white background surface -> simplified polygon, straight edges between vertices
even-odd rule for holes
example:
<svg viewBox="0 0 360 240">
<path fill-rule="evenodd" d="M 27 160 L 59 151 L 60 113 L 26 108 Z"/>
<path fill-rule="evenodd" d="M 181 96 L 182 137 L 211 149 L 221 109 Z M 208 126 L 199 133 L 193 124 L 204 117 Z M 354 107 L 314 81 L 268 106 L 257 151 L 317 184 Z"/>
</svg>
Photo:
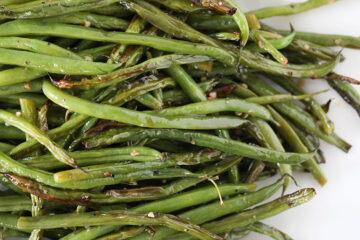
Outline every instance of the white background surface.
<svg viewBox="0 0 360 240">
<path fill-rule="evenodd" d="M 333 90 L 316 98 L 323 104 L 330 98 L 334 98 L 329 114 L 330 118 L 335 122 L 336 133 L 353 145 L 350 153 L 346 154 L 332 146 L 322 142 L 320 149 L 324 150 L 327 162 L 322 168 L 328 179 L 327 185 L 322 188 L 316 183 L 309 174 L 301 173 L 295 173 L 295 177 L 301 187 L 315 187 L 318 195 L 308 203 L 266 220 L 264 222 L 279 228 L 296 240 L 338 240 L 349 239 L 353 240 L 360 239 L 359 229 L 360 225 L 359 219 L 360 209 L 360 118 L 351 107 L 346 104 Z M 265 21 L 272 26 L 289 30 L 290 21 L 298 31 L 309 31 L 321 33 L 334 33 L 360 36 L 360 0 L 340 0 L 339 2 L 293 16 L 275 17 Z M 360 79 L 360 50 L 353 50 L 345 49 L 343 53 L 347 59 L 334 70 L 339 73 Z M 244 11 L 267 6 L 286 4 L 297 0 L 239 0 Z M 330 88 L 323 80 L 306 80 L 306 89 L 310 92 Z M 260 240 L 269 238 L 256 234 L 251 234 L 245 239 Z M 296 191 L 298 187 L 292 186 L 287 192 Z"/>
</svg>

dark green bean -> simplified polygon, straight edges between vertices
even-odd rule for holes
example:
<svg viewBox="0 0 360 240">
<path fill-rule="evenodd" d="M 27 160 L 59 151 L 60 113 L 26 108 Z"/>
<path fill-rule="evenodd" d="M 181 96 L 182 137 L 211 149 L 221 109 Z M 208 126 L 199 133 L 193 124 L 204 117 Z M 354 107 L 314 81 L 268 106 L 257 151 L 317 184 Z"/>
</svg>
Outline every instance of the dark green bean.
<svg viewBox="0 0 360 240">
<path fill-rule="evenodd" d="M 177 130 L 175 129 L 150 129 L 128 128 L 122 128 L 118 129 L 114 129 L 100 134 L 95 137 L 85 140 L 85 144 L 87 148 L 92 148 L 104 145 L 109 145 L 114 143 L 138 139 L 142 139 L 146 137 L 169 139 L 190 143 L 200 146 L 214 148 L 229 153 L 241 156 L 244 156 L 265 161 L 293 164 L 305 161 L 311 158 L 314 154 L 306 154 L 284 153 L 259 147 L 249 145 L 238 141 L 220 138 L 209 134 L 197 132 Z"/>
<path fill-rule="evenodd" d="M 94 216 L 94 213 L 70 214 L 66 214 L 62 215 L 62 221 L 57 221 L 59 215 L 54 216 L 28 217 L 20 217 L 17 225 L 19 229 L 35 229 L 39 227 L 49 229 L 62 227 L 83 226 L 113 224 L 148 225 L 163 225 L 178 231 L 182 231 L 204 240 L 219 239 L 223 238 L 204 230 L 189 222 L 171 215 L 149 212 L 151 213 L 141 214 L 133 212 L 121 210 L 106 212 L 100 212 Z"/>
<path fill-rule="evenodd" d="M 336 2 L 338 0 L 307 0 L 307 1 L 299 3 L 292 3 L 287 5 L 270 7 L 260 9 L 248 12 L 248 14 L 255 14 L 258 19 L 268 18 L 271 17 L 276 16 L 291 15 L 299 13 L 313 9 L 324 5 Z"/>
<path fill-rule="evenodd" d="M 108 163 L 114 163 L 124 161 L 138 161 L 142 162 L 151 161 L 158 161 L 163 158 L 160 152 L 146 147 L 139 147 L 135 146 L 133 147 L 113 148 L 90 151 L 84 151 L 70 152 L 69 155 L 73 158 L 77 160 L 78 166 L 85 166 Z M 52 170 L 66 167 L 66 165 L 58 161 L 51 155 L 44 155 L 37 157 L 29 157 L 20 161 L 29 166 L 45 170 Z"/>
<path fill-rule="evenodd" d="M 119 18 L 113 17 L 100 15 L 92 13 L 84 12 L 76 12 L 68 14 L 52 17 L 44 18 L 43 20 L 44 22 L 65 23 L 75 24 L 88 26 L 105 29 L 121 30 L 125 30 L 128 27 L 129 23 L 128 21 Z"/>
<path fill-rule="evenodd" d="M 35 126 L 30 123 L 24 119 L 8 112 L 0 109 L 0 118 L 6 123 L 13 126 L 18 128 L 26 133 L 38 141 L 48 149 L 58 160 L 63 162 L 73 167 L 77 167 L 76 162 L 74 159 L 69 156 L 68 155 L 66 151 L 61 148 Z"/>
<path fill-rule="evenodd" d="M 356 110 L 356 111 L 360 116 L 360 95 L 356 89 L 350 84 L 342 81 L 338 79 L 327 78 L 327 81 L 330 86 L 335 90 L 336 90 L 341 97 Z"/>
<path fill-rule="evenodd" d="M 31 93 L 21 93 L 17 94 L 9 95 L 4 96 L 6 95 L 0 97 L 0 102 L 11 103 L 9 104 L 19 105 L 19 100 L 20 98 L 24 98 L 29 99 L 34 101 L 37 107 L 39 107 L 43 105 L 47 100 L 43 95 Z"/>
<path fill-rule="evenodd" d="M 58 57 L 54 56 L 49 56 L 40 54 L 21 51 L 5 49 L 0 49 L 0 62 L 6 64 L 10 64 L 29 68 L 46 72 L 50 72 L 54 73 L 63 74 L 85 75 L 104 74 L 113 71 L 120 66 L 117 64 L 107 64 L 99 62 L 91 62 Z"/>
<path fill-rule="evenodd" d="M 0 97 L 3 96 L 8 96 L 20 93 L 29 92 L 37 92 L 35 93 L 41 92 L 42 86 L 42 80 L 35 80 L 27 83 L 18 83 L 0 87 Z"/>
<path fill-rule="evenodd" d="M 178 40 L 174 40 L 160 37 L 141 34 L 114 32 L 107 32 L 97 29 L 93 29 L 79 26 L 53 23 L 45 23 L 35 20 L 18 20 L 9 22 L 0 25 L 0 36 L 16 36 L 32 34 L 33 35 L 39 35 L 62 36 L 70 38 L 78 38 L 96 41 L 110 42 L 126 44 L 143 45 L 164 51 L 166 51 L 187 54 L 202 55 L 208 56 L 232 66 L 236 64 L 237 60 L 227 51 L 223 49 L 203 44 L 195 44 L 190 42 Z"/>
<path fill-rule="evenodd" d="M 157 128 L 205 129 L 228 128 L 236 128 L 236 127 L 247 123 L 248 121 L 233 117 L 188 117 L 184 116 L 180 117 L 169 117 L 146 113 L 142 113 L 124 108 L 101 104 L 93 103 L 70 95 L 58 89 L 48 82 L 44 80 L 43 87 L 43 91 L 47 97 L 61 106 L 76 112 L 99 118 L 113 120 L 140 126 L 144 127 Z M 91 110 L 95 108 L 97 108 L 96 113 Z"/>
<path fill-rule="evenodd" d="M 45 17 L 62 15 L 68 13 L 82 11 L 87 11 L 90 9 L 106 6 L 116 2 L 115 0 L 102 0 L 98 1 L 94 0 L 74 0 L 70 1 L 62 0 L 52 0 L 50 6 L 47 3 L 40 0 L 36 0 L 34 1 L 28 2 L 21 4 L 7 6 L 0 10 L 0 16 L 6 18 L 14 19 L 19 18 L 38 18 Z"/>
</svg>

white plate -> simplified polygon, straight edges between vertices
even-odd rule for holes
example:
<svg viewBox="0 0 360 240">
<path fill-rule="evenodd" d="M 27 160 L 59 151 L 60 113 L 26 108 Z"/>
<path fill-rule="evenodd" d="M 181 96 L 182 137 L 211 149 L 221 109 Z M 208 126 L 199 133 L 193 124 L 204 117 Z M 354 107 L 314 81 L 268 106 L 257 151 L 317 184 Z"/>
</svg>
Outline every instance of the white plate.
<svg viewBox="0 0 360 240">
<path fill-rule="evenodd" d="M 315 182 L 309 174 L 295 173 L 295 178 L 302 187 L 315 187 L 318 195 L 310 202 L 264 221 L 265 222 L 282 230 L 296 240 L 321 240 L 360 239 L 358 234 L 360 207 L 360 192 L 358 188 L 360 181 L 360 118 L 351 107 L 346 104 L 334 90 L 316 97 L 320 103 L 325 103 L 329 98 L 334 98 L 329 114 L 335 124 L 337 134 L 353 145 L 351 151 L 347 154 L 326 143 L 321 143 L 321 148 L 325 153 L 327 163 L 322 168 L 328 179 L 327 185 L 322 188 Z M 271 18 L 265 21 L 272 26 L 288 30 L 290 21 L 298 31 L 309 31 L 323 33 L 346 34 L 360 37 L 360 1 L 354 0 L 342 0 L 335 3 L 297 15 Z M 360 79 L 360 50 L 345 49 L 343 53 L 347 59 L 336 68 L 336 72 Z M 283 0 L 274 1 L 264 0 L 239 0 L 243 7 L 244 11 L 273 5 L 287 4 L 295 1 Z M 306 80 L 306 89 L 310 92 L 329 88 L 323 80 Z M 260 240 L 269 238 L 255 234 L 251 234 L 246 239 L 255 239 Z M 296 191 L 298 187 L 292 186 L 287 192 Z"/>
</svg>

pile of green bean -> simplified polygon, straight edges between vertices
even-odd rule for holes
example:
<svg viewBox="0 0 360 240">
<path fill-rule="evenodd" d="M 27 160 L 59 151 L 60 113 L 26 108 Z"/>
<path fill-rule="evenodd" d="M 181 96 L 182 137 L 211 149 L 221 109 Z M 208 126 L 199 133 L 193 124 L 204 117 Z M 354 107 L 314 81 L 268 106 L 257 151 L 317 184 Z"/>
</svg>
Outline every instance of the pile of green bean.
<svg viewBox="0 0 360 240">
<path fill-rule="evenodd" d="M 298 83 L 301 79 L 325 80 L 360 114 L 360 95 L 351 84 L 360 84 L 357 80 L 334 73 L 333 68 L 345 58 L 333 46 L 360 48 L 360 39 L 348 36 L 298 32 L 291 26 L 289 31 L 275 29 L 262 23 L 261 19 L 277 16 L 295 14 L 331 3 L 337 0 L 314 0 L 244 12 L 236 0 L 3 0 L 0 4 L 0 189 L 0 238 L 19 237 L 71 240 L 109 239 L 190 239 L 239 239 L 251 232 L 257 232 L 279 240 L 293 239 L 279 230 L 264 224 L 262 220 L 309 201 L 316 194 L 313 188 L 305 188 L 290 194 L 286 193 L 293 171 L 307 171 L 323 186 L 327 180 L 319 165 L 326 162 L 318 143 L 322 139 L 347 153 L 352 146 L 335 133 L 333 123 L 327 115 L 330 103 L 322 105 L 313 97 L 325 91 L 306 93 Z M 276 178 L 272 184 L 257 190 L 256 182 L 271 177 Z M 267 200 L 281 191 L 276 200 Z"/>
</svg>

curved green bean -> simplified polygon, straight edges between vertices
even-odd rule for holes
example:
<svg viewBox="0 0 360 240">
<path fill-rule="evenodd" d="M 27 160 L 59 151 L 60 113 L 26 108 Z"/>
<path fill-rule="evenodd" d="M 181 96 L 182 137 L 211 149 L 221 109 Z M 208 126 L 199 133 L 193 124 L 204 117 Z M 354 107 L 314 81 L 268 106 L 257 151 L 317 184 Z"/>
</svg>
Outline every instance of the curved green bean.
<svg viewBox="0 0 360 240">
<path fill-rule="evenodd" d="M 194 103 L 177 107 L 171 108 L 167 108 L 163 110 L 153 111 L 148 112 L 160 115 L 169 116 L 188 115 L 217 113 L 218 112 L 226 112 L 231 111 L 244 113 L 258 117 L 267 120 L 272 120 L 271 115 L 266 108 L 258 104 L 250 102 L 246 100 L 235 99 L 231 98 L 224 99 L 219 99 L 209 100 L 205 102 Z"/>
<path fill-rule="evenodd" d="M 68 156 L 67 152 L 60 147 L 55 143 L 35 126 L 31 124 L 24 119 L 8 112 L 0 109 L 0 119 L 1 119 L 6 123 L 20 129 L 35 139 L 40 143 L 46 147 L 59 161 L 64 162 L 64 163 L 76 168 L 77 167 L 76 162 L 74 159 L 69 156 Z"/>
<path fill-rule="evenodd" d="M 122 128 L 118 129 L 115 129 L 102 133 L 84 141 L 87 148 L 92 148 L 104 145 L 109 145 L 114 143 L 138 139 L 142 139 L 146 137 L 158 138 L 176 140 L 189 143 L 192 143 L 199 146 L 214 148 L 232 154 L 249 157 L 251 158 L 265 161 L 292 164 L 297 164 L 312 158 L 313 154 L 305 154 L 285 153 L 249 145 L 238 141 L 220 138 L 209 134 L 197 132 L 172 129 L 150 129 L 128 128 Z"/>
<path fill-rule="evenodd" d="M 27 52 L 15 50 L 3 49 L 0 48 L 0 63 L 15 65 L 25 67 L 32 69 L 39 70 L 45 72 L 49 72 L 61 74 L 85 75 L 89 75 L 104 74 L 113 71 L 121 65 L 118 64 L 107 64 L 99 62 L 90 62 L 82 60 L 74 60 L 72 59 L 53 56 L 49 56 L 41 54 Z"/>
<path fill-rule="evenodd" d="M 287 47 L 291 44 L 294 39 L 296 35 L 296 33 L 297 32 L 293 31 L 284 37 L 279 39 L 275 39 L 269 40 L 268 41 L 273 47 L 279 50 L 283 49 Z M 252 51 L 255 51 L 263 53 L 265 52 L 265 49 L 258 46 L 258 44 L 252 43 L 253 44 L 248 44 L 246 47 L 246 49 L 248 49 Z M 258 34 L 262 35 L 261 32 L 262 31 L 257 31 Z"/>
<path fill-rule="evenodd" d="M 82 11 L 86 11 L 93 8 L 104 7 L 116 2 L 115 0 L 74 0 L 70 1 L 64 0 L 52 0 L 51 4 L 47 4 L 41 0 L 34 0 L 36 1 L 27 2 L 20 4 L 7 6 L 0 10 L 0 16 L 3 17 L 12 19 L 23 18 L 37 18 L 53 16 L 62 15 L 68 13 Z"/>
<path fill-rule="evenodd" d="M 246 14 L 255 14 L 258 19 L 268 18 L 271 17 L 276 16 L 291 15 L 299 13 L 313 9 L 324 5 L 333 3 L 339 0 L 308 0 L 303 2 L 297 3 L 292 3 L 287 5 L 270 7 L 260 9 L 251 11 Z"/>
<path fill-rule="evenodd" d="M 124 108 L 101 104 L 93 103 L 70 95 L 58 89 L 47 81 L 43 81 L 43 89 L 44 93 L 48 98 L 61 106 L 76 112 L 99 118 L 113 120 L 138 126 L 154 128 L 169 128 L 192 129 L 205 129 L 228 128 L 235 128 L 246 123 L 248 121 L 233 117 L 188 117 L 184 116 L 180 117 L 166 117 L 164 116 L 146 113 L 142 113 Z M 96 112 L 91 110 L 97 108 Z"/>
<path fill-rule="evenodd" d="M 237 61 L 234 57 L 225 50 L 220 48 L 198 43 L 195 44 L 190 42 L 170 39 L 143 34 L 126 33 L 118 32 L 108 32 L 97 29 L 93 29 L 79 26 L 53 23 L 46 23 L 35 20 L 17 20 L 15 21 L 11 21 L 0 25 L 0 36 L 18 36 L 31 34 L 34 35 L 40 35 L 59 36 L 71 38 L 77 38 L 98 41 L 120 43 L 129 45 L 131 44 L 148 46 L 159 50 L 184 54 L 203 55 L 211 57 L 233 67 Z"/>
<path fill-rule="evenodd" d="M 55 216 L 27 217 L 20 217 L 18 221 L 17 225 L 20 230 L 29 230 L 39 228 L 48 229 L 65 227 L 80 226 L 102 225 L 107 224 L 149 225 L 163 225 L 178 231 L 183 231 L 201 239 L 208 240 L 217 239 L 221 240 L 223 238 L 204 230 L 189 222 L 171 215 L 156 213 L 152 213 L 140 214 L 135 212 L 120 210 L 115 211 L 94 213 L 70 214 L 61 215 L 62 221 L 58 221 L 59 214 Z"/>
</svg>

